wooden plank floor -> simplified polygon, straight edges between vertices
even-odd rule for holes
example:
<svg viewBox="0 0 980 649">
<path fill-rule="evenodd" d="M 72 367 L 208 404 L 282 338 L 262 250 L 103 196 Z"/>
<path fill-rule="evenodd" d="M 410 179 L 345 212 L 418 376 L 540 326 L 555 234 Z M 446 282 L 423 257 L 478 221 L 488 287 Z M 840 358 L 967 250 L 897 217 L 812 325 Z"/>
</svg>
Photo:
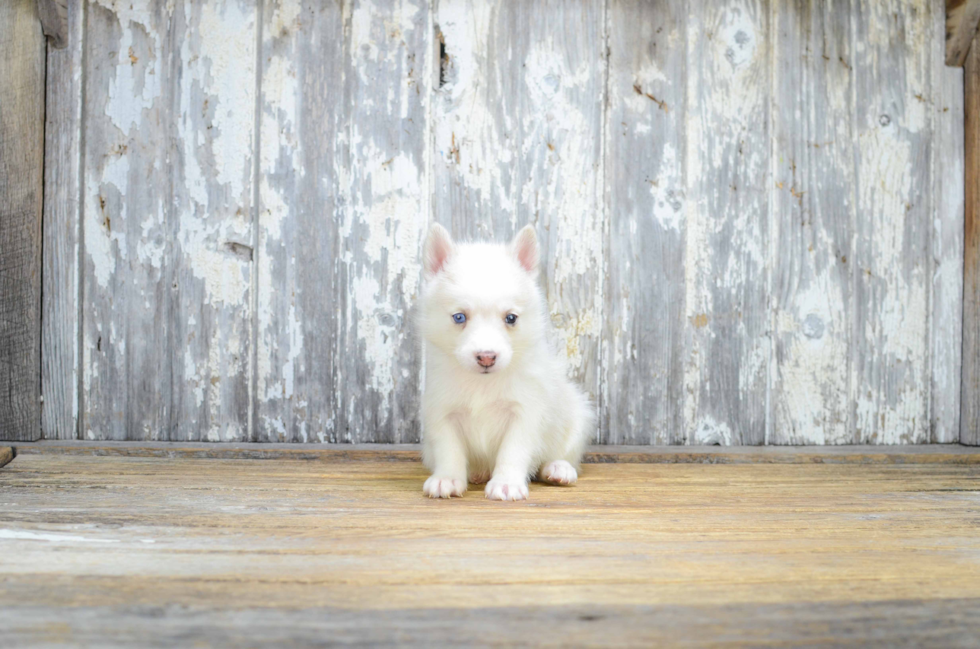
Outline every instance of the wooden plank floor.
<svg viewBox="0 0 980 649">
<path fill-rule="evenodd" d="M 590 464 L 574 488 L 532 485 L 530 502 L 505 504 L 485 501 L 478 487 L 457 501 L 430 501 L 420 495 L 425 470 L 415 461 L 342 461 L 213 459 L 22 453 L 0 471 L 0 645 L 185 646 L 332 645 L 636 645 L 980 646 L 980 464 L 923 462 L 855 464 Z"/>
</svg>

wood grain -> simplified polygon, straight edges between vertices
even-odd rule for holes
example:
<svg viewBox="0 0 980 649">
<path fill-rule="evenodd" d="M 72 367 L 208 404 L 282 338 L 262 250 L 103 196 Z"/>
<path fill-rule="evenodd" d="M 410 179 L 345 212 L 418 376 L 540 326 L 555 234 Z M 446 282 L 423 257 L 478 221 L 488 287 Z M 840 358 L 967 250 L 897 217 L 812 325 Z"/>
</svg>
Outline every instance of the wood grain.
<svg viewBox="0 0 980 649">
<path fill-rule="evenodd" d="M 59 610 L 59 622 L 52 622 L 52 612 L 44 607 L 17 606 L 0 612 L 0 622 L 15 630 L 10 637 L 15 644 L 37 641 L 98 645 L 109 635 L 115 646 L 160 647 L 179 645 L 189 637 L 204 638 L 213 647 L 317 645 L 325 638 L 338 645 L 431 647 L 433 642 L 471 647 L 520 645 L 532 637 L 541 646 L 607 647 L 612 645 L 671 646 L 681 637 L 689 647 L 736 646 L 972 647 L 980 640 L 980 627 L 975 614 L 980 600 L 972 598 L 931 600 L 895 600 L 859 602 L 693 605 L 605 605 L 597 603 L 554 606 L 531 605 L 456 609 L 435 608 L 390 610 L 380 617 L 376 611 L 350 610 L 331 606 L 220 610 L 204 607 L 158 607 L 133 605 L 119 607 L 79 606 Z M 540 640 L 541 628 L 549 629 L 547 642 Z"/>
<path fill-rule="evenodd" d="M 975 38 L 964 68 L 964 136 L 965 166 L 965 226 L 964 257 L 962 378 L 960 440 L 963 444 L 980 445 L 980 181 L 980 85 L 980 38 Z"/>
<path fill-rule="evenodd" d="M 49 48 L 47 58 L 45 131 L 44 202 L 42 255 L 41 390 L 43 397 L 41 424 L 43 436 L 48 439 L 75 439 L 78 433 L 79 393 L 79 347 L 82 313 L 80 306 L 81 199 L 82 105 L 84 20 L 82 0 L 71 0 L 67 6 L 69 26 L 64 49 Z"/>
<path fill-rule="evenodd" d="M 179 291 L 174 260 L 177 231 L 173 219 L 172 129 L 177 117 L 175 113 L 176 44 L 169 29 L 174 17 L 172 5 L 162 0 L 134 5 L 88 3 L 85 8 L 83 132 L 84 136 L 82 202 L 82 346 L 79 352 L 82 370 L 78 437 L 90 439 L 168 439 L 171 433 L 174 386 L 173 362 L 175 293 Z"/>
<path fill-rule="evenodd" d="M 971 512 L 980 465 L 849 466 L 845 465 L 588 465 L 574 488 L 533 485 L 528 503 L 504 505 L 486 501 L 477 489 L 454 501 L 429 501 L 420 494 L 424 471 L 418 463 L 251 461 L 21 455 L 0 473 L 7 503 L 0 512 L 0 614 L 8 640 L 34 644 L 84 636 L 92 644 L 133 643 L 135 628 L 160 630 L 160 644 L 180 633 L 204 632 L 227 643 L 245 637 L 276 643 L 333 632 L 354 640 L 397 638 L 402 642 L 453 644 L 461 638 L 514 645 L 527 624 L 566 621 L 583 635 L 567 640 L 573 644 L 634 645 L 647 638 L 675 638 L 679 628 L 691 645 L 727 642 L 842 645 L 845 640 L 890 645 L 973 644 L 977 638 L 976 604 L 980 597 L 979 547 Z"/>
<path fill-rule="evenodd" d="M 169 352 L 172 376 L 157 375 L 171 383 L 169 438 L 175 440 L 244 441 L 249 439 L 253 231 L 253 157 L 256 92 L 256 39 L 257 21 L 255 3 L 247 0 L 229 0 L 221 2 L 187 3 L 177 7 L 170 23 L 170 39 L 173 44 L 173 122 L 167 134 L 173 144 L 167 154 L 173 162 L 169 219 L 169 258 L 164 262 L 172 267 L 174 290 L 171 295 Z"/>
<path fill-rule="evenodd" d="M 342 293 L 343 246 L 340 231 L 349 197 L 346 185 L 348 118 L 345 108 L 344 59 L 347 48 L 341 7 L 335 3 L 264 2 L 260 64 L 259 161 L 255 312 L 254 412 L 251 438 L 258 441 L 338 441 L 348 438 L 341 411 L 340 339 L 343 320 L 338 300 Z"/>
<path fill-rule="evenodd" d="M 0 396 L 0 440 L 34 440 L 40 436 L 40 400 L 41 232 L 43 195 L 45 43 L 33 0 L 11 0 L 0 5 L 0 117 Z"/>
<path fill-rule="evenodd" d="M 339 372 L 333 389 L 341 390 L 341 414 L 345 424 L 344 439 L 351 441 L 405 442 L 419 440 L 419 411 L 421 376 L 421 357 L 409 313 L 418 293 L 421 268 L 419 258 L 429 210 L 428 155 L 428 103 L 431 99 L 433 36 L 427 0 L 357 0 L 350 5 L 348 57 L 345 61 L 345 88 L 348 110 L 348 203 L 340 225 L 344 253 L 338 294 L 332 296 L 344 318 L 339 343 Z M 369 441 L 354 436 L 361 430 L 371 431 Z"/>
<path fill-rule="evenodd" d="M 685 206 L 686 231 L 685 254 L 685 315 L 689 320 L 684 381 L 686 423 L 684 441 L 695 444 L 761 444 L 765 442 L 770 345 L 768 333 L 767 270 L 770 246 L 768 220 L 771 196 L 769 175 L 770 149 L 770 3 L 765 1 L 733 0 L 726 2 L 690 2 L 687 27 L 686 176 L 688 201 Z"/>
<path fill-rule="evenodd" d="M 601 442 L 612 444 L 664 444 L 685 442 L 687 431 L 684 382 L 692 324 L 685 315 L 685 212 L 689 194 L 685 181 L 686 144 L 685 111 L 687 55 L 686 2 L 641 3 L 612 2 L 609 9 L 608 107 L 605 126 L 605 209 L 609 228 L 606 241 L 601 392 Z"/>
<path fill-rule="evenodd" d="M 853 78 L 852 10 L 848 4 L 827 11 L 811 3 L 780 3 L 773 7 L 774 64 L 773 113 L 773 264 L 771 284 L 773 352 L 771 384 L 772 419 L 768 442 L 775 444 L 838 444 L 852 442 L 848 366 L 848 353 L 851 346 L 852 237 L 857 219 L 854 195 Z"/>
<path fill-rule="evenodd" d="M 852 334 L 849 364 L 854 440 L 859 443 L 923 443 L 930 438 L 929 307 L 931 281 L 929 260 L 932 229 L 930 190 L 930 86 L 932 71 L 928 57 L 915 54 L 925 51 L 933 33 L 930 9 L 898 13 L 905 3 L 864 1 L 856 3 L 853 19 L 855 44 L 854 70 L 856 161 L 855 201 L 858 215 L 853 232 L 853 257 L 848 261 L 852 274 Z"/>
</svg>

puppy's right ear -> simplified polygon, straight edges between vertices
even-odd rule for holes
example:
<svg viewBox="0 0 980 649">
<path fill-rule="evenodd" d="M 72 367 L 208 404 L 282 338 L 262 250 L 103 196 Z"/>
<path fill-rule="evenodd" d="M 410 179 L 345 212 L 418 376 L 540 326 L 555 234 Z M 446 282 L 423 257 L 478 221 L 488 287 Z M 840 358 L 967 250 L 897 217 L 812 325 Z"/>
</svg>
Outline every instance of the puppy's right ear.
<svg viewBox="0 0 980 649">
<path fill-rule="evenodd" d="M 433 223 L 429 229 L 423 252 L 423 267 L 425 279 L 430 279 L 440 272 L 455 252 L 455 246 L 449 233 L 444 227 L 437 223 Z"/>
</svg>

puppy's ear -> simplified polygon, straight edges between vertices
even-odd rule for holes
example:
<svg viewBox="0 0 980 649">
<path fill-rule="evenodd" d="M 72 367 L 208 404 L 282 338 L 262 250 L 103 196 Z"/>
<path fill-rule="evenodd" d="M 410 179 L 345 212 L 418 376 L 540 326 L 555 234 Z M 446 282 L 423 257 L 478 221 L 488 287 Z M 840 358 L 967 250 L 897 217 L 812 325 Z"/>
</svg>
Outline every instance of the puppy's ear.
<svg viewBox="0 0 980 649">
<path fill-rule="evenodd" d="M 423 257 L 423 266 L 424 274 L 427 279 L 432 278 L 440 272 L 455 252 L 455 247 L 450 234 L 444 227 L 437 223 L 433 223 L 430 227 L 424 246 Z"/>
<path fill-rule="evenodd" d="M 540 254 L 538 242 L 535 230 L 530 224 L 520 230 L 511 243 L 510 246 L 512 252 L 521 266 L 526 271 L 533 274 L 537 272 Z"/>
</svg>

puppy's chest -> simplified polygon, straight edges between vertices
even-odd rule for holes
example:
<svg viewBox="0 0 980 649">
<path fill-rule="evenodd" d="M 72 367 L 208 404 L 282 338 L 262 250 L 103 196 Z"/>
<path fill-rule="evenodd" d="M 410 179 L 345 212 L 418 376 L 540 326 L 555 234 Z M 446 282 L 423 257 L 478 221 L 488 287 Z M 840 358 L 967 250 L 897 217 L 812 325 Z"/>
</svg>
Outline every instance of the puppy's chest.
<svg viewBox="0 0 980 649">
<path fill-rule="evenodd" d="M 512 401 L 502 400 L 487 400 L 468 404 L 454 413 L 460 432 L 466 440 L 472 451 L 479 453 L 492 453 L 514 417 L 516 405 Z"/>
</svg>

